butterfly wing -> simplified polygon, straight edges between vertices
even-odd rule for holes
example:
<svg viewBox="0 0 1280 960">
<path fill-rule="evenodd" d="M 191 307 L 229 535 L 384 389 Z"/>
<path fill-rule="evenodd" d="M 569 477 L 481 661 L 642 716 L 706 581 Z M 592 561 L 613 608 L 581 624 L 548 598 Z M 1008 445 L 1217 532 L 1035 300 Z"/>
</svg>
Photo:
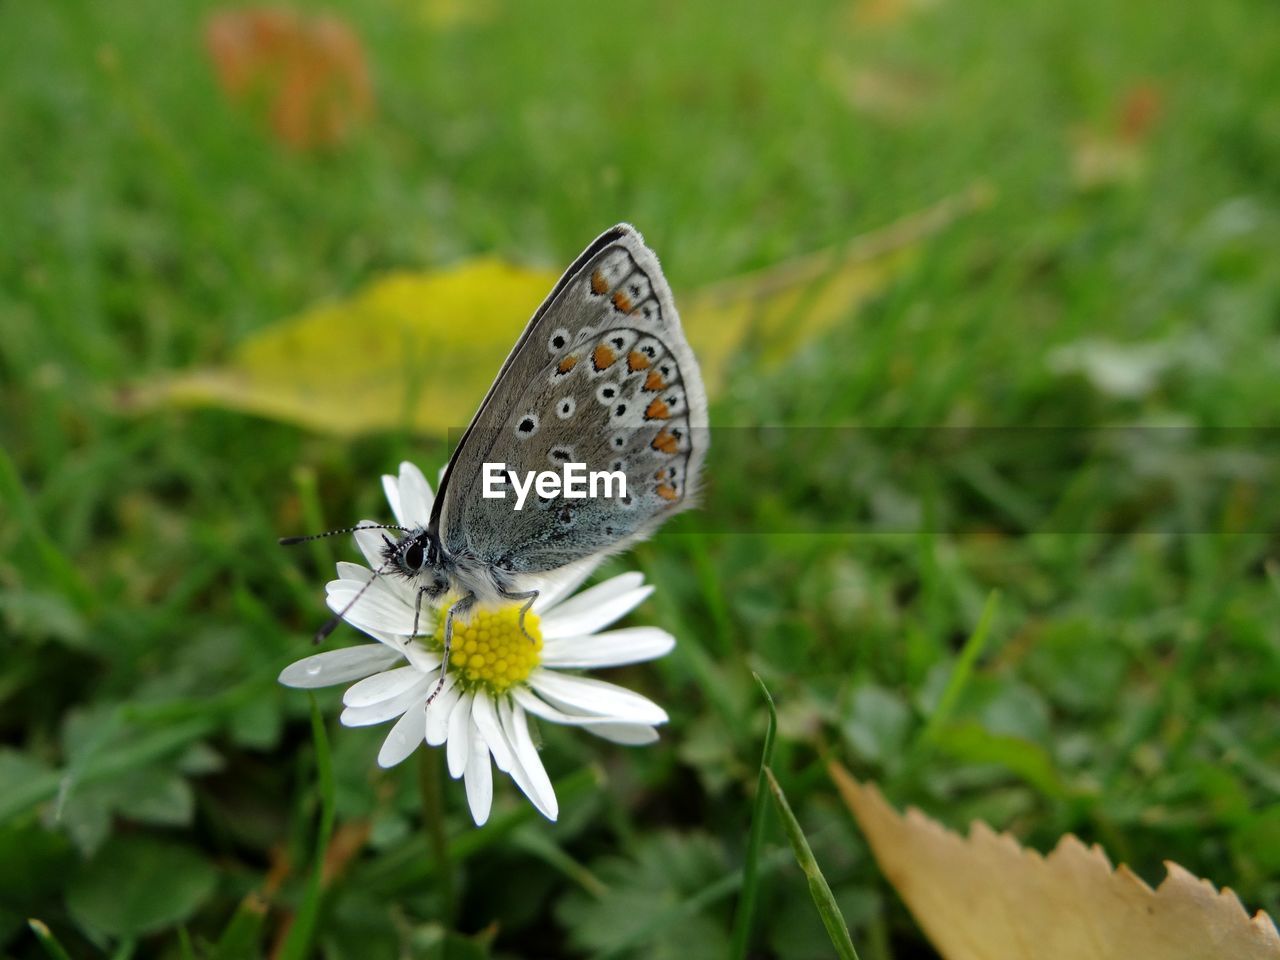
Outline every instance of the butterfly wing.
<svg viewBox="0 0 1280 960">
<path fill-rule="evenodd" d="M 690 503 L 707 447 L 707 402 L 697 363 L 684 336 L 668 285 L 656 258 L 633 228 L 621 224 L 595 240 L 567 271 L 528 324 L 451 459 L 432 518 L 447 551 L 520 573 L 552 570 L 594 554 L 616 550 L 642 536 Z M 528 471 L 560 470 L 565 462 L 584 463 L 587 471 L 625 475 L 627 494 L 579 499 L 529 497 L 518 512 L 510 489 L 504 500 L 481 496 L 483 463 L 500 462 L 523 478 Z"/>
</svg>

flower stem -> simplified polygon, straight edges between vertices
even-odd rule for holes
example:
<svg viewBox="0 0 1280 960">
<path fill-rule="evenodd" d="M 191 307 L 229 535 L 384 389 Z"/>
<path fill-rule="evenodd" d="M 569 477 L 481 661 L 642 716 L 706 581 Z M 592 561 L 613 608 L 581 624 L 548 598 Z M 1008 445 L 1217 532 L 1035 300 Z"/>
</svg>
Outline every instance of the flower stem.
<svg viewBox="0 0 1280 960">
<path fill-rule="evenodd" d="M 425 828 L 435 864 L 434 876 L 441 903 L 442 922 L 451 927 L 455 916 L 455 904 L 453 884 L 453 872 L 445 823 L 441 777 L 442 754 L 440 750 L 419 750 L 419 787 Z"/>
</svg>

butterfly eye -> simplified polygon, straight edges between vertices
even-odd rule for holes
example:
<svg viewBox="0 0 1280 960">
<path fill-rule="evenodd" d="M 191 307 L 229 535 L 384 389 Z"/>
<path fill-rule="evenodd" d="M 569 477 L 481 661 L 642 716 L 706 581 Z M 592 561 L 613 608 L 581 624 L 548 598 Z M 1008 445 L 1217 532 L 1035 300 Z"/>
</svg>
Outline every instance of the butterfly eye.
<svg viewBox="0 0 1280 960">
<path fill-rule="evenodd" d="M 402 557 L 402 564 L 407 569 L 416 572 L 421 570 L 425 561 L 425 552 L 420 542 L 415 539 L 405 550 Z"/>
</svg>

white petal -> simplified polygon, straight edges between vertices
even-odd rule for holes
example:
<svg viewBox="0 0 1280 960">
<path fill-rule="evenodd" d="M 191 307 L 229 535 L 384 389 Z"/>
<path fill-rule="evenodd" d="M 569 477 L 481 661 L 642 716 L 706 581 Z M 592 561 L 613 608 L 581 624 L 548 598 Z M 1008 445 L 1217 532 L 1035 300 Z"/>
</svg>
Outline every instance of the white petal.
<svg viewBox="0 0 1280 960">
<path fill-rule="evenodd" d="M 383 537 L 387 535 L 386 531 L 379 529 L 359 529 L 353 535 L 357 545 L 370 567 L 374 569 L 380 568 L 383 563 L 382 553 L 385 543 Z M 379 526 L 378 521 L 368 520 L 362 520 L 356 527 L 372 527 Z"/>
<path fill-rule="evenodd" d="M 348 689 L 343 696 L 343 704 L 348 707 L 367 707 L 400 695 L 418 683 L 424 674 L 411 665 L 379 673 L 358 682 Z"/>
<path fill-rule="evenodd" d="M 539 717 L 553 723 L 580 727 L 602 738 L 625 745 L 641 745 L 651 743 L 658 739 L 657 731 L 647 724 L 615 722 L 602 722 L 599 717 L 565 713 L 549 705 L 527 690 L 516 690 L 515 699 L 525 709 Z"/>
<path fill-rule="evenodd" d="M 630 571 L 610 578 L 584 591 L 564 600 L 558 607 L 558 612 L 575 613 L 607 601 L 616 596 L 643 585 L 644 579 L 640 572 Z"/>
<path fill-rule="evenodd" d="M 440 656 L 437 652 L 426 649 L 420 642 L 406 637 L 398 637 L 383 631 L 369 629 L 364 631 L 370 636 L 393 650 L 399 655 L 405 658 L 414 666 L 424 673 L 437 669 L 440 665 Z"/>
<path fill-rule="evenodd" d="M 438 669 L 441 663 L 441 658 L 439 653 L 427 650 L 415 641 L 410 641 L 405 638 L 399 638 L 393 643 L 397 648 L 403 650 L 404 654 L 411 664 L 417 668 L 420 672 L 425 673 Z"/>
<path fill-rule="evenodd" d="M 600 719 L 648 724 L 658 724 L 667 722 L 667 714 L 656 704 L 644 697 L 617 685 L 594 679 L 558 673 L 537 667 L 529 678 L 530 686 L 554 705 L 572 712 L 596 714 Z"/>
<path fill-rule="evenodd" d="M 584 729 L 606 740 L 625 745 L 645 745 L 655 742 L 659 739 L 658 732 L 652 727 L 641 724 L 610 724 L 584 724 Z"/>
<path fill-rule="evenodd" d="M 449 730 L 449 718 L 454 705 L 461 691 L 454 680 L 454 675 L 448 675 L 434 700 L 426 708 L 426 723 L 425 738 L 428 745 L 439 746 L 447 741 Z"/>
<path fill-rule="evenodd" d="M 401 512 L 401 524 L 412 527 L 426 527 L 430 520 L 434 498 L 431 488 L 421 470 L 411 462 L 405 461 L 400 464 L 399 489 Z"/>
<path fill-rule="evenodd" d="M 599 566 L 601 559 L 590 557 L 585 560 L 563 567 L 558 570 L 543 576 L 535 586 L 539 589 L 539 595 L 530 609 L 541 616 L 561 600 L 569 596 Z"/>
<path fill-rule="evenodd" d="M 408 757 L 422 743 L 425 720 L 425 713 L 422 709 L 413 708 L 406 711 L 389 732 L 378 754 L 377 761 L 380 767 L 389 768 L 398 764 Z"/>
<path fill-rule="evenodd" d="M 352 580 L 362 584 L 372 578 L 372 571 L 367 567 L 347 561 L 338 561 L 336 565 L 338 580 Z"/>
<path fill-rule="evenodd" d="M 664 656 L 675 646 L 675 640 L 672 635 L 656 627 L 632 627 L 596 634 L 559 638 L 546 641 L 541 661 L 547 667 L 572 668 L 606 667 L 645 661 Z"/>
<path fill-rule="evenodd" d="M 481 827 L 487 820 L 490 812 L 492 799 L 492 771 L 489 761 L 489 751 L 481 737 L 471 737 L 470 752 L 465 772 L 465 784 L 469 807 L 475 824 Z"/>
<path fill-rule="evenodd" d="M 378 583 L 387 589 L 406 606 L 412 608 L 416 601 L 417 589 L 412 582 L 394 574 L 384 573 L 378 576 Z M 337 566 L 338 579 L 353 581 L 362 585 L 374 577 L 374 571 L 365 566 L 344 561 L 338 561 Z M 434 623 L 434 608 L 424 605 L 422 609 L 423 623 Z"/>
<path fill-rule="evenodd" d="M 367 586 L 348 580 L 334 580 L 326 585 L 326 600 L 330 609 L 358 628 L 364 630 L 378 630 L 400 636 L 413 636 L 414 610 L 380 581 Z M 434 619 L 424 616 L 419 619 L 419 635 L 426 634 Z"/>
<path fill-rule="evenodd" d="M 335 590 L 340 591 L 348 603 L 361 591 L 365 590 L 356 606 L 365 607 L 373 596 L 380 608 L 397 611 L 394 623 L 398 626 L 403 618 L 398 611 L 407 611 L 409 627 L 404 630 L 406 636 L 412 627 L 412 617 L 417 601 L 417 590 L 412 583 L 398 576 L 385 574 L 376 577 L 368 568 L 355 564 L 338 562 L 339 579 L 329 582 L 326 586 L 327 596 Z M 434 630 L 436 618 L 435 608 L 425 602 L 420 608 L 419 621 L 419 634 L 425 634 Z"/>
<path fill-rule="evenodd" d="M 518 785 L 544 816 L 553 821 L 558 817 L 558 802 L 552 785 L 530 736 L 528 728 L 528 721 L 522 708 L 517 704 L 513 706 L 510 698 L 504 698 L 500 706 L 500 715 L 504 732 L 513 749 L 515 757 L 512 774 Z"/>
<path fill-rule="evenodd" d="M 628 613 L 646 599 L 654 591 L 652 586 L 639 586 L 642 576 L 636 572 L 621 575 L 589 589 L 566 601 L 547 613 L 542 622 L 543 635 L 548 639 L 592 633 L 607 626 Z"/>
<path fill-rule="evenodd" d="M 401 500 L 399 492 L 397 478 L 392 475 L 383 475 L 381 479 L 385 495 L 393 513 L 399 524 L 406 525 L 401 507 Z"/>
<path fill-rule="evenodd" d="M 527 689 L 520 688 L 513 690 L 514 699 L 526 710 L 542 719 L 556 724 L 586 728 L 601 726 L 627 726 L 648 727 L 648 724 L 637 724 L 603 718 L 597 714 L 569 713 L 549 704 Z"/>
<path fill-rule="evenodd" d="M 471 712 L 472 694 L 466 693 L 459 697 L 448 718 L 448 738 L 446 751 L 449 773 L 453 779 L 457 779 L 463 775 L 470 751 Z"/>
<path fill-rule="evenodd" d="M 472 707 L 472 720 L 480 735 L 488 745 L 497 767 L 504 772 L 510 771 L 513 760 L 510 747 L 501 728 L 492 698 L 486 693 L 480 692 L 475 695 Z"/>
<path fill-rule="evenodd" d="M 419 709 L 427 694 L 437 678 L 437 674 L 427 674 L 418 682 L 399 695 L 365 707 L 346 707 L 340 716 L 340 721 L 344 726 L 353 727 L 373 725 L 399 716 L 410 709 Z"/>
<path fill-rule="evenodd" d="M 401 655 L 395 650 L 380 644 L 362 644 L 355 646 L 328 651 L 306 657 L 284 668 L 279 676 L 279 683 L 296 688 L 317 688 L 346 682 L 368 676 L 381 670 L 400 659 Z"/>
</svg>

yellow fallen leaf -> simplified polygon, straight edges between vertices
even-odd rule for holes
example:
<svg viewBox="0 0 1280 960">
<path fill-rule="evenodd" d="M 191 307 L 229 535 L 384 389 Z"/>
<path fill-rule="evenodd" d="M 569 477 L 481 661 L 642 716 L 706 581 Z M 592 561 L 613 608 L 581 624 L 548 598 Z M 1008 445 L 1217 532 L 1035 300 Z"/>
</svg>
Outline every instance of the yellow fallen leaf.
<svg viewBox="0 0 1280 960">
<path fill-rule="evenodd" d="M 480 258 L 441 271 L 393 274 L 375 281 L 348 300 L 318 306 L 249 337 L 237 348 L 229 366 L 187 373 L 139 387 L 127 401 L 142 408 L 161 401 L 188 406 L 211 406 L 243 411 L 344 435 L 403 426 L 422 430 L 464 428 L 514 342 L 522 318 L 529 317 L 559 277 L 553 272 L 515 267 L 491 258 Z"/>
<path fill-rule="evenodd" d="M 1219 890 L 1172 862 L 1166 862 L 1167 876 L 1154 890 L 1124 866 L 1114 869 L 1103 851 L 1066 834 L 1047 857 L 1022 847 L 1012 838 L 975 821 L 967 838 L 954 834 L 914 808 L 902 815 L 892 808 L 874 785 L 862 785 L 837 763 L 831 763 L 830 774 L 866 836 L 879 865 L 944 960 L 1279 960 L 1280 936 L 1268 915 L 1261 911 L 1251 919 L 1230 889 Z"/>
<path fill-rule="evenodd" d="M 124 389 L 118 399 L 126 409 L 145 409 L 162 404 L 218 407 L 256 414 L 344 435 L 398 428 L 426 431 L 464 428 L 525 323 L 558 278 L 558 273 L 513 266 L 488 257 L 434 271 L 397 273 L 371 282 L 351 298 L 312 308 L 250 336 L 236 348 L 227 366 L 177 374 Z M 845 317 L 864 299 L 885 287 L 924 239 L 990 199 L 987 189 L 976 188 L 845 245 L 677 297 L 686 330 L 712 395 L 721 387 L 730 360 L 750 337 L 758 367 L 768 368 Z"/>
<path fill-rule="evenodd" d="M 847 316 L 859 305 L 887 286 L 925 240 L 966 214 L 986 206 L 994 199 L 991 187 L 979 183 L 971 189 L 875 231 L 853 239 L 841 249 L 826 249 L 770 268 L 717 283 L 678 298 L 686 331 L 701 365 L 708 391 L 713 396 L 721 386 L 731 354 L 750 338 L 757 363 L 766 369 L 779 363 Z"/>
</svg>

